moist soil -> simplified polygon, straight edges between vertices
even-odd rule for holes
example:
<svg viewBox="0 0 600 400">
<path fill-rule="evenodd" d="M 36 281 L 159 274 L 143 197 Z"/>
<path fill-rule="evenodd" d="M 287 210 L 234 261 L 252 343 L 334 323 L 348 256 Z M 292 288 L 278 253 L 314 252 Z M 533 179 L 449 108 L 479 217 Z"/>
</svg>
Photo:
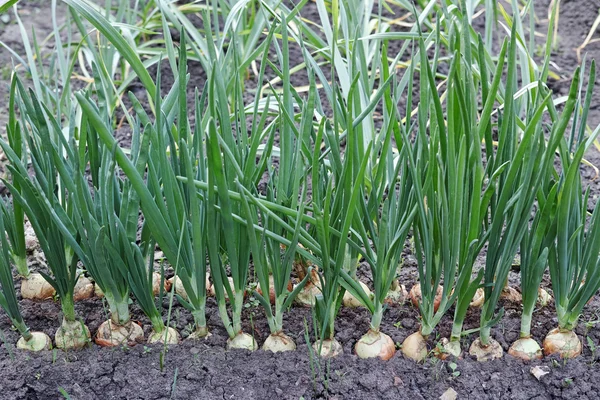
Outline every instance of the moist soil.
<svg viewBox="0 0 600 400">
<path fill-rule="evenodd" d="M 451 388 L 462 399 L 542 399 L 561 398 L 600 399 L 598 358 L 595 346 L 600 345 L 600 333 L 595 325 L 600 319 L 600 301 L 596 296 L 586 308 L 576 331 L 584 346 L 583 355 L 577 359 L 565 360 L 550 358 L 530 363 L 519 361 L 506 354 L 502 359 L 480 364 L 467 355 L 464 359 L 442 362 L 431 356 L 421 365 L 406 359 L 399 352 L 387 362 L 360 359 L 353 354 L 353 346 L 369 328 L 370 316 L 366 310 L 342 308 L 336 321 L 336 338 L 343 346 L 344 354 L 330 361 L 313 358 L 304 338 L 313 338 L 312 317 L 309 309 L 295 306 L 284 316 L 284 330 L 299 345 L 296 351 L 279 354 L 225 350 L 227 335 L 220 320 L 214 299 L 208 298 L 207 320 L 212 336 L 202 341 L 184 341 L 181 345 L 168 347 L 139 345 L 133 347 L 103 348 L 91 343 L 84 350 L 66 352 L 55 350 L 32 354 L 16 350 L 14 345 L 18 338 L 5 314 L 0 313 L 0 399 L 168 399 L 427 399 L 438 398 Z M 568 91 L 571 73 L 579 62 L 575 50 L 587 35 L 600 7 L 600 0 L 562 0 L 559 29 L 560 43 L 554 54 L 555 70 L 562 79 L 549 82 L 551 88 L 563 96 Z M 408 303 L 388 306 L 380 328 L 398 344 L 418 329 L 419 311 Z M 58 301 L 33 302 L 21 299 L 23 316 L 32 330 L 43 331 L 53 337 L 62 317 Z M 519 334 L 520 305 L 500 302 L 506 312 L 491 334 L 506 351 Z M 28 32 L 32 24 L 41 37 L 52 30 L 47 2 L 31 1 L 20 4 L 21 16 Z M 270 333 L 261 307 L 248 296 L 243 318 L 245 332 L 252 333 L 260 345 Z M 107 317 L 107 307 L 102 299 L 94 298 L 77 303 L 76 310 L 93 333 Z M 534 312 L 532 335 L 540 344 L 548 331 L 557 326 L 555 306 L 551 304 Z M 193 323 L 190 313 L 174 301 L 170 323 L 187 338 Z M 13 20 L 0 27 L 0 39 L 20 54 L 24 54 L 18 27 Z M 409 289 L 418 280 L 414 259 L 408 246 L 398 280 Z M 452 308 L 430 338 L 430 349 L 442 337 L 448 337 L 451 329 Z M 5 124 L 8 93 L 8 78 L 2 74 L 0 85 L 0 123 Z M 140 322 L 147 336 L 152 327 L 134 301 L 131 307 L 132 319 Z M 591 185 L 594 204 L 600 191 L 593 168 L 585 168 L 583 175 Z M 597 90 L 588 122 L 593 127 L 600 123 L 600 113 Z M 465 323 L 466 331 L 479 326 L 479 311 L 469 310 Z M 319 21 L 314 3 L 309 2 L 302 13 L 305 18 Z M 202 87 L 205 74 L 192 72 L 190 86 Z M 600 58 L 600 43 L 592 43 L 586 49 L 590 57 Z M 117 131 L 118 140 L 125 145 L 131 138 L 127 127 Z M 600 154 L 594 149 L 585 157 L 595 165 L 600 165 Z M 549 0 L 536 2 L 537 14 L 545 16 Z M 535 366 L 543 367 L 548 373 L 537 380 L 530 371 Z M 371 288 L 370 275 L 362 265 L 359 275 Z M 2 65 L 11 63 L 11 55 L 2 49 L 0 59 Z M 508 282 L 518 288 L 520 275 L 512 271 Z M 462 349 L 467 349 L 477 334 L 464 336 Z M 162 77 L 167 89 L 172 83 L 172 78 L 167 72 Z M 545 17 L 540 17 L 539 32 L 545 32 Z M 549 277 L 545 277 L 542 286 L 551 292 Z M 162 303 L 166 316 L 170 302 L 165 298 Z M 247 88 L 252 91 L 258 84 L 250 81 Z M 190 72 L 199 69 L 199 65 L 189 64 Z M 132 92 L 141 92 L 141 86 L 133 85 Z M 475 20 L 475 24 L 482 26 L 483 20 Z"/>
</svg>

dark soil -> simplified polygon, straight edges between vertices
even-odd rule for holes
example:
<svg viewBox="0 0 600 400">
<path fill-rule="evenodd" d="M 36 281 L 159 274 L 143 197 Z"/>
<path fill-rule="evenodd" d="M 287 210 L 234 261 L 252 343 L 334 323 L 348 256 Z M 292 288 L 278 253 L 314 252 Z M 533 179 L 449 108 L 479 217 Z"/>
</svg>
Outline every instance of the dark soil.
<svg viewBox="0 0 600 400">
<path fill-rule="evenodd" d="M 422 366 L 404 358 L 399 352 L 390 361 L 362 360 L 353 354 L 353 346 L 369 327 L 369 313 L 365 310 L 342 309 L 336 321 L 336 337 L 343 345 L 345 354 L 329 362 L 312 360 L 305 338 L 306 333 L 312 338 L 311 310 L 295 307 L 285 315 L 284 329 L 297 343 L 298 351 L 276 355 L 265 352 L 224 351 L 227 335 L 221 323 L 214 300 L 209 298 L 207 310 L 208 324 L 212 334 L 207 340 L 170 347 L 165 355 L 160 347 L 102 348 L 94 344 L 79 352 L 49 351 L 34 355 L 14 349 L 18 334 L 12 330 L 5 314 L 0 313 L 0 399 L 56 399 L 67 393 L 73 399 L 317 399 L 437 399 L 450 387 L 458 393 L 458 398 L 499 399 L 600 398 L 598 358 L 594 347 L 600 345 L 600 333 L 595 325 L 600 319 L 600 300 L 596 297 L 586 309 L 576 332 L 584 344 L 583 356 L 566 361 L 549 358 L 528 365 L 507 355 L 500 360 L 480 364 L 468 357 L 453 364 L 429 358 Z M 562 0 L 559 28 L 560 44 L 554 57 L 561 80 L 550 82 L 551 88 L 562 95 L 568 90 L 571 74 L 578 62 L 575 50 L 584 40 L 600 8 L 600 0 Z M 418 311 L 407 303 L 386 309 L 381 329 L 398 343 L 418 329 Z M 61 320 L 59 303 L 52 301 L 37 303 L 22 300 L 23 317 L 31 328 L 53 335 Z M 520 322 L 520 306 L 503 303 L 505 315 L 491 333 L 506 351 L 518 337 Z M 44 2 L 21 2 L 20 11 L 27 29 L 33 24 L 39 36 L 50 32 L 49 5 Z M 245 332 L 252 333 L 261 345 L 269 333 L 262 309 L 249 300 L 243 317 Z M 93 333 L 108 316 L 102 300 L 95 298 L 77 303 L 76 310 Z M 555 308 L 551 305 L 535 312 L 532 333 L 538 343 L 557 324 Z M 185 336 L 189 334 L 192 322 L 191 314 L 175 302 L 170 322 Z M 24 54 L 18 28 L 13 22 L 0 27 L 0 40 L 12 47 L 20 54 Z M 400 282 L 410 288 L 417 279 L 414 261 L 407 248 L 407 257 L 400 273 Z M 0 124 L 5 124 L 8 87 L 6 76 L 0 83 Z M 452 309 L 431 338 L 431 344 L 450 334 Z M 202 86 L 205 76 L 197 65 L 190 64 L 191 86 Z M 593 126 L 600 124 L 600 113 L 597 90 L 588 122 Z M 141 322 L 147 335 L 150 329 L 149 323 L 134 302 L 132 306 L 132 318 Z M 544 32 L 547 0 L 535 2 L 541 22 L 538 32 Z M 593 169 L 586 168 L 583 175 L 592 185 L 593 197 L 600 193 Z M 470 311 L 465 322 L 465 330 L 479 326 L 479 312 Z M 536 365 L 547 367 L 549 372 L 538 381 L 529 371 Z M 305 18 L 318 20 L 314 4 L 309 2 L 302 13 Z M 585 50 L 600 60 L 600 43 L 593 43 Z M 600 165 L 600 153 L 594 149 L 585 157 L 595 165 Z M 128 138 L 128 127 L 118 131 L 119 140 L 126 145 Z M 0 56 L 1 65 L 10 63 L 11 55 L 2 49 Z M 477 335 L 473 334 L 464 338 L 463 349 L 467 349 Z M 519 275 L 511 272 L 510 285 L 519 287 Z M 162 81 L 168 88 L 173 80 L 166 71 Z M 358 274 L 371 286 L 368 272 L 362 271 Z M 295 84 L 304 84 L 302 77 L 294 75 Z M 249 82 L 248 89 L 253 90 L 259 83 Z M 542 285 L 549 290 L 549 280 L 547 276 Z M 169 304 L 165 298 L 163 305 L 166 312 Z"/>
</svg>

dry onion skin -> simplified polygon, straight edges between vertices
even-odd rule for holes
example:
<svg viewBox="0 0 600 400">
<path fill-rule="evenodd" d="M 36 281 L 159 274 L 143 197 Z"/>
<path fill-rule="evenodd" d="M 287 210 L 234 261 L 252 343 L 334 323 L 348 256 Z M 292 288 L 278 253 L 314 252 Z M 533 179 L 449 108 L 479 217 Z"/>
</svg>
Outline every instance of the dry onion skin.
<svg viewBox="0 0 600 400">
<path fill-rule="evenodd" d="M 386 361 L 393 357 L 396 352 L 395 344 L 391 337 L 381 332 L 370 329 L 365 335 L 364 334 L 355 346 L 355 352 L 359 357 L 364 359 L 369 358 L 378 358 L 384 361 Z"/>
<path fill-rule="evenodd" d="M 281 352 L 292 351 L 296 349 L 296 345 L 292 338 L 282 332 L 280 332 L 269 335 L 263 344 L 262 350 L 266 351 L 270 351 L 274 353 Z"/>
<path fill-rule="evenodd" d="M 426 339 L 423 336 L 420 331 L 418 331 L 410 335 L 403 341 L 401 349 L 404 356 L 416 362 L 421 362 L 425 360 L 428 354 L 427 343 Z"/>
<path fill-rule="evenodd" d="M 559 355 L 561 358 L 566 359 L 578 357 L 582 352 L 582 345 L 578 336 L 571 330 L 556 328 L 549 332 L 543 342 L 543 348 L 545 356 L 555 355 Z"/>
</svg>

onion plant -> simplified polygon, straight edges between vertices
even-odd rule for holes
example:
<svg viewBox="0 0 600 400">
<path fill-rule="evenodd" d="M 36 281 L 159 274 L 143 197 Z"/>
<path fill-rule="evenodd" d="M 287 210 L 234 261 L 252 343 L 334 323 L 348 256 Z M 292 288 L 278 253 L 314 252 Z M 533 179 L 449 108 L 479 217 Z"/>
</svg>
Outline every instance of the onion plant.
<svg viewBox="0 0 600 400">
<path fill-rule="evenodd" d="M 258 220 L 254 219 L 259 214 L 250 212 L 250 205 L 242 187 L 240 190 L 244 214 L 253 218 L 246 221 L 253 263 L 260 287 L 260 292 L 255 290 L 254 295 L 264 308 L 271 333 L 262 346 L 263 350 L 277 352 L 295 350 L 296 346 L 292 338 L 283 332 L 283 312 L 290 307 L 294 300 L 309 280 L 311 275 L 311 268 L 308 273 L 292 290 L 290 281 L 294 262 L 299 233 L 302 221 L 303 207 L 301 202 L 298 212 L 295 233 L 290 244 L 284 245 L 285 250 L 282 255 L 281 243 L 272 237 L 275 236 L 286 237 L 284 229 L 281 225 L 266 214 L 260 214 L 264 229 L 269 231 L 271 235 L 266 235 L 263 230 L 262 234 L 254 229 L 258 224 Z M 267 200 L 273 201 L 274 199 L 267 196 Z M 274 188 L 271 183 L 270 192 Z"/>
<path fill-rule="evenodd" d="M 281 69 L 274 63 L 270 64 L 279 76 L 283 76 L 283 89 L 281 95 L 275 92 L 266 100 L 276 99 L 280 115 L 270 127 L 269 139 L 265 148 L 266 154 L 271 156 L 267 166 L 268 177 L 265 200 L 274 204 L 297 211 L 294 217 L 285 215 L 274 216 L 267 212 L 260 210 L 260 204 L 255 204 L 259 213 L 251 213 L 249 201 L 255 203 L 253 194 L 238 184 L 241 196 L 244 215 L 260 218 L 247 221 L 248 236 L 252 253 L 252 259 L 259 286 L 258 290 L 254 294 L 265 310 L 271 333 L 261 348 L 275 352 L 296 349 L 294 341 L 283 332 L 283 313 L 292 303 L 308 284 L 312 285 L 313 273 L 310 267 L 299 276 L 300 281 L 292 290 L 291 275 L 299 253 L 297 249 L 299 236 L 302 229 L 305 210 L 307 161 L 304 153 L 310 144 L 317 93 L 313 76 L 307 99 L 300 104 L 301 110 L 300 126 L 296 128 L 294 99 L 298 96 L 290 83 L 289 48 L 288 29 L 286 24 L 281 24 L 282 48 L 273 41 Z M 273 145 L 275 129 L 279 131 L 279 145 L 277 155 L 267 148 Z M 253 123 L 251 133 L 253 137 L 259 136 L 260 124 Z M 258 101 L 255 101 L 253 120 L 259 122 L 257 113 Z M 274 237 L 289 238 L 290 244 L 282 243 Z M 260 220 L 264 230 L 254 231 Z M 275 29 L 271 29 L 267 42 L 271 40 Z M 260 68 L 259 77 L 263 76 L 264 68 Z M 261 65 L 266 65 L 266 55 Z"/>
<path fill-rule="evenodd" d="M 11 261 L 11 257 L 9 253 L 9 244 L 5 234 L 4 216 L 0 214 L 0 306 L 8 315 L 13 325 L 21 336 L 17 343 L 17 348 L 36 352 L 49 349 L 52 345 L 51 339 L 44 332 L 32 332 L 26 324 L 20 312 L 13 279 Z"/>
<path fill-rule="evenodd" d="M 42 276 L 36 272 L 30 272 L 27 262 L 27 246 L 25 230 L 25 214 L 22 207 L 18 202 L 14 202 L 10 208 L 3 201 L 1 205 L 5 223 L 4 224 L 10 245 L 9 250 L 15 265 L 18 274 L 22 277 L 21 286 L 21 294 L 24 299 L 41 300 L 50 298 L 54 296 L 55 292 L 54 288 L 46 282 Z M 13 76 L 10 89 L 9 98 L 9 118 L 7 126 L 7 135 L 8 143 L 24 165 L 28 165 L 28 160 L 26 146 L 23 142 L 20 131 L 20 124 L 15 111 L 17 77 Z M 16 191 L 20 191 L 20 184 L 13 178 L 12 183 Z"/>
<path fill-rule="evenodd" d="M 256 156 L 241 159 L 236 157 L 242 156 L 241 149 L 236 142 L 245 142 L 244 136 L 234 138 L 229 120 L 228 104 L 217 101 L 217 87 L 213 86 L 209 93 L 209 106 L 212 115 L 218 115 L 215 106 L 220 108 L 221 115 L 227 116 L 220 120 L 221 126 L 219 132 L 214 118 L 209 121 L 207 140 L 208 182 L 207 200 L 208 212 L 207 217 L 208 225 L 216 228 L 208 238 L 207 248 L 214 285 L 214 290 L 221 318 L 229 335 L 227 345 L 229 349 L 257 350 L 258 346 L 253 336 L 243 331 L 241 317 L 248 278 L 250 258 L 250 237 L 246 228 L 232 217 L 235 213 L 248 221 L 257 221 L 256 210 L 249 207 L 242 209 L 241 204 L 232 202 L 229 197 L 230 184 L 238 182 L 241 186 L 248 187 L 249 181 L 243 183 L 244 176 L 237 173 L 245 170 L 254 173 Z M 227 278 L 226 262 L 228 262 L 231 273 L 231 281 Z M 229 300 L 231 307 L 231 319 L 227 311 L 226 300 Z M 221 253 L 220 248 L 225 248 L 225 258 Z M 245 168 L 250 164 L 252 169 Z M 215 209 L 218 205 L 220 213 Z M 218 83 L 213 80 L 213 85 Z M 221 146 L 227 150 L 223 151 Z M 220 133 L 225 137 L 220 137 Z"/>
<path fill-rule="evenodd" d="M 114 167 L 109 151 L 98 147 L 97 141 L 88 137 L 84 130 L 80 139 L 80 145 L 88 148 L 87 157 L 85 152 L 79 152 L 79 165 L 88 165 L 85 158 L 102 158 L 89 164 L 99 164 L 100 168 L 90 191 L 88 182 L 80 168 L 76 169 L 74 180 L 71 184 L 75 191 L 68 194 L 74 198 L 74 223 L 77 227 L 77 235 L 70 239 L 79 244 L 75 249 L 87 270 L 106 299 L 112 317 L 100 326 L 94 340 L 101 346 L 119 346 L 125 344 L 135 344 L 143 339 L 143 332 L 140 326 L 130 320 L 129 307 L 129 299 L 130 289 L 127 271 L 123 253 L 118 251 L 120 236 L 116 220 L 126 228 L 129 241 L 135 241 L 137 230 L 139 204 L 134 194 L 129 190 L 130 185 L 121 181 L 115 174 Z M 142 164 L 145 159 L 141 156 Z"/>
<path fill-rule="evenodd" d="M 381 159 L 376 171 L 376 176 L 371 177 L 371 182 L 375 183 L 371 188 L 368 198 L 360 198 L 357 213 L 363 223 L 354 225 L 362 239 L 366 255 L 365 259 L 369 264 L 373 278 L 374 294 L 372 301 L 366 292 L 360 295 L 372 315 L 369 330 L 355 345 L 356 354 L 362 358 L 377 357 L 384 360 L 391 358 L 395 353 L 395 344 L 391 338 L 379 330 L 387 297 L 396 276 L 397 268 L 401 260 L 405 241 L 417 210 L 414 193 L 412 189 L 412 177 L 408 172 L 408 166 L 405 153 L 412 150 L 405 143 L 399 150 L 401 155 L 399 160 L 394 160 L 391 144 L 392 130 L 397 123 L 392 112 L 389 119 L 388 134 L 381 151 Z"/>
<path fill-rule="evenodd" d="M 127 276 L 129 287 L 143 311 L 152 323 L 153 330 L 148 339 L 148 343 L 178 343 L 180 339 L 179 334 L 175 329 L 165 326 L 160 310 L 155 303 L 154 294 L 155 279 L 153 251 L 155 243 L 163 243 L 162 249 L 168 260 L 177 260 L 177 246 L 175 239 L 165 227 L 168 226 L 161 213 L 157 204 L 143 180 L 142 174 L 146 168 L 145 161 L 150 153 L 148 148 L 151 134 L 146 132 L 136 133 L 140 138 L 137 158 L 132 161 L 118 145 L 112 134 L 108 121 L 102 116 L 99 108 L 83 93 L 75 93 L 83 114 L 82 124 L 89 129 L 88 134 L 100 140 L 113 155 L 115 161 L 127 177 L 132 189 L 127 191 L 128 203 L 122 205 L 130 207 L 137 202 L 133 192 L 138 196 L 145 219 L 142 231 L 142 249 L 132 240 L 133 225 L 137 226 L 137 220 L 125 218 L 121 219 L 114 213 L 107 213 L 111 246 L 109 246 L 111 259 L 119 264 L 121 273 Z M 124 214 L 132 217 L 131 209 Z M 152 256 L 145 256 L 149 251 Z"/>
<path fill-rule="evenodd" d="M 367 156 L 360 160 L 354 146 L 360 146 L 357 136 L 352 130 L 352 123 L 348 127 L 345 156 L 341 159 L 339 137 L 329 123 L 324 120 L 321 124 L 317 133 L 312 160 L 311 178 L 312 188 L 312 208 L 314 219 L 315 238 L 319 247 L 315 255 L 319 258 L 321 273 L 319 277 L 322 294 L 315 298 L 315 311 L 318 339 L 313 345 L 315 351 L 323 357 L 333 357 L 342 353 L 342 348 L 334 336 L 335 319 L 343 298 L 343 291 L 338 290 L 340 283 L 364 304 L 368 304 L 368 299 L 358 284 L 347 273 L 342 282 L 343 266 L 346 258 L 349 232 L 358 206 L 359 197 L 364 195 L 364 178 L 371 147 L 370 143 L 364 151 Z M 323 141 L 330 150 L 330 163 L 336 167 L 329 170 L 319 163 L 320 155 L 320 145 Z M 352 110 L 351 103 L 348 110 Z M 350 116 L 349 111 L 346 117 Z"/>
<path fill-rule="evenodd" d="M 542 358 L 542 351 L 540 346 L 531 336 L 532 315 L 538 302 L 540 285 L 547 267 L 549 250 L 553 245 L 556 233 L 552 229 L 552 222 L 555 218 L 556 208 L 557 187 L 555 183 L 546 197 L 538 196 L 538 202 L 540 209 L 536 212 L 519 245 L 522 301 L 523 306 L 520 331 L 520 338 L 511 345 L 509 352 L 513 357 L 529 360 Z"/>
<path fill-rule="evenodd" d="M 502 310 L 496 315 L 496 307 L 506 281 L 518 247 L 527 231 L 534 201 L 553 164 L 555 152 L 571 119 L 575 106 L 579 75 L 579 69 L 575 74 L 569 95 L 561 116 L 550 126 L 550 138 L 546 141 L 542 117 L 547 108 L 551 108 L 551 95 L 540 85 L 525 107 L 527 113 L 522 131 L 517 124 L 517 106 L 513 95 L 516 91 L 516 38 L 514 25 L 508 53 L 508 66 L 505 101 L 498 127 L 497 149 L 493 160 L 488 160 L 488 171 L 497 170 L 503 163 L 507 166 L 498 174 L 499 180 L 496 190 L 490 199 L 488 233 L 489 237 L 484 276 L 484 284 L 485 298 L 481 314 L 479 338 L 474 341 L 469 352 L 481 361 L 501 357 L 503 353 L 502 347 L 491 336 L 491 328 L 503 314 Z"/>
<path fill-rule="evenodd" d="M 69 147 L 58 122 L 49 110 L 44 108 L 32 92 L 28 94 L 21 82 L 17 80 L 19 99 L 18 106 L 21 111 L 22 122 L 19 134 L 30 155 L 34 171 L 33 177 L 29 175 L 28 166 L 23 164 L 22 160 L 5 141 L 1 140 L 0 144 L 9 160 L 8 168 L 13 179 L 20 187 L 20 191 L 11 183 L 4 181 L 13 196 L 13 202 L 18 202 L 23 208 L 31 223 L 46 258 L 51 275 L 41 272 L 43 276 L 53 287 L 59 296 L 63 313 L 63 321 L 55 336 L 56 346 L 60 348 L 80 348 L 86 345 L 90 336 L 89 330 L 76 316 L 74 306 L 74 293 L 80 273 L 77 269 L 78 258 L 72 249 L 77 243 L 69 242 L 64 232 L 75 233 L 75 227 L 70 223 L 73 213 L 73 204 L 68 198 L 66 184 L 57 171 L 72 168 L 63 157 L 63 151 L 69 151 Z"/>
<path fill-rule="evenodd" d="M 446 107 L 445 111 L 437 95 L 433 72 L 435 65 L 431 68 L 427 59 L 423 39 L 419 40 L 421 59 L 421 99 L 418 111 L 418 131 L 415 138 L 414 153 L 411 157 L 411 173 L 415 175 L 415 189 L 418 199 L 418 213 L 413 226 L 415 248 L 420 282 L 411 291 L 411 298 L 418 307 L 421 315 L 421 325 L 419 331 L 407 337 L 402 346 L 403 355 L 416 361 L 423 361 L 428 353 L 426 341 L 449 308 L 456 302 L 452 335 L 449 341 L 443 341 L 441 356 L 452 354 L 458 357 L 461 352 L 459 341 L 467 308 L 481 280 L 481 273 L 472 280 L 473 263 L 482 246 L 483 226 L 482 205 L 485 201 L 485 192 L 493 188 L 494 178 L 484 188 L 481 139 L 478 134 L 476 106 L 480 88 L 484 88 L 483 95 L 493 99 L 498 87 L 500 74 L 489 89 L 489 82 L 481 82 L 474 76 L 471 43 L 462 39 L 457 30 L 450 34 L 450 51 L 455 54 L 448 73 Z M 489 120 L 491 108 L 487 107 L 481 115 L 481 120 Z M 503 64 L 500 60 L 500 71 Z"/>
<path fill-rule="evenodd" d="M 600 288 L 600 212 L 596 206 L 590 216 L 587 210 L 590 199 L 590 189 L 583 190 L 580 168 L 584 154 L 592 145 L 600 133 L 600 127 L 596 128 L 586 139 L 587 116 L 590 109 L 595 79 L 595 63 L 592 62 L 587 90 L 584 99 L 579 98 L 577 111 L 571 125 L 569 140 L 562 143 L 560 148 L 562 167 L 562 173 L 560 178 L 554 232 L 556 232 L 556 244 L 550 247 L 549 266 L 558 319 L 558 327 L 549 332 L 543 343 L 544 355 L 558 354 L 563 358 L 572 358 L 581 354 L 582 345 L 574 330 L 584 307 Z M 577 73 L 572 83 L 569 101 L 577 94 Z"/>
</svg>

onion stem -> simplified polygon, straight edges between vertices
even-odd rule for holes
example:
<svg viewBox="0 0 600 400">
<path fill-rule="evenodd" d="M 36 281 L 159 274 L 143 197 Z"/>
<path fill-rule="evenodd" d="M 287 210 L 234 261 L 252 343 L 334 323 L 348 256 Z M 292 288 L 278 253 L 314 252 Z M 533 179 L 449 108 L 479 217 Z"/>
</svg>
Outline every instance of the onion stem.
<svg viewBox="0 0 600 400">
<path fill-rule="evenodd" d="M 72 293 L 67 293 L 66 297 L 61 298 L 61 306 L 64 316 L 65 320 L 68 322 L 75 322 L 76 320 L 76 316 L 74 306 L 74 302 L 73 298 Z"/>
<path fill-rule="evenodd" d="M 25 257 L 18 256 L 13 254 L 12 258 L 14 262 L 18 275 L 27 280 L 30 275 L 30 271 L 28 267 L 27 258 Z"/>
</svg>

